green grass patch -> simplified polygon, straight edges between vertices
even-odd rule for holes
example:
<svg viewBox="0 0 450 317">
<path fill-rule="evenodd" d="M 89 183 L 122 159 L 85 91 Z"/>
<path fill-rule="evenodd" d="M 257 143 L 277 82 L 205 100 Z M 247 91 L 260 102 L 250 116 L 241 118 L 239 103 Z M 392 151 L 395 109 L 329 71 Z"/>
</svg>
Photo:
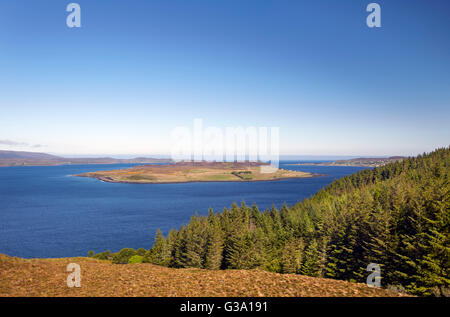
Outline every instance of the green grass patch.
<svg viewBox="0 0 450 317">
<path fill-rule="evenodd" d="M 137 255 L 132 256 L 128 261 L 128 264 L 142 263 L 143 260 L 143 256 Z"/>
<path fill-rule="evenodd" d="M 147 175 L 132 175 L 127 177 L 127 180 L 138 181 L 151 181 L 156 180 L 156 177 Z"/>
<path fill-rule="evenodd" d="M 224 174 L 220 174 L 218 175 L 210 175 L 205 177 L 206 180 L 216 181 L 229 180 L 231 179 L 230 175 Z"/>
</svg>

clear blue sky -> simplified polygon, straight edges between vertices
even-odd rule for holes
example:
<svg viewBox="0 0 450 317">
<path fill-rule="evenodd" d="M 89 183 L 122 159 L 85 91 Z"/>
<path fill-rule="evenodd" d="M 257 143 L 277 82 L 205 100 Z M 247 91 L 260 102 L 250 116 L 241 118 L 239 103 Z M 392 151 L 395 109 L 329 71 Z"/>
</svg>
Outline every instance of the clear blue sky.
<svg viewBox="0 0 450 317">
<path fill-rule="evenodd" d="M 282 154 L 315 155 L 415 155 L 450 143 L 450 0 L 375 1 L 382 6 L 382 28 L 372 30 L 366 26 L 366 5 L 372 1 L 350 0 L 270 0 L 120 0 L 66 0 L 0 0 L 0 149 L 40 151 L 61 154 L 169 154 L 170 133 L 177 126 L 191 127 L 195 118 L 202 118 L 205 126 L 279 126 Z M 70 30 L 66 25 L 66 6 L 71 2 L 80 3 L 82 11 L 82 28 Z"/>
</svg>

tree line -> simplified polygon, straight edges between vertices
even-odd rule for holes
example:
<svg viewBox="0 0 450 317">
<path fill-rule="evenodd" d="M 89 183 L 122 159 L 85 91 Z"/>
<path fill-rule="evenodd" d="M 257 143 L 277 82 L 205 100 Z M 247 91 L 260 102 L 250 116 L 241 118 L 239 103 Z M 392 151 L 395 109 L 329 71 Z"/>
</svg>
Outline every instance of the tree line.
<svg viewBox="0 0 450 317">
<path fill-rule="evenodd" d="M 261 211 L 256 206 L 234 205 L 219 212 L 209 211 L 207 216 L 194 215 L 188 224 L 176 230 L 171 230 L 165 238 L 159 229 L 153 247 L 149 250 L 124 249 L 117 253 L 103 252 L 92 256 L 102 259 L 109 259 L 116 263 L 134 263 L 143 262 L 177 268 L 230 269 L 252 269 L 257 268 L 280 273 L 294 273 L 317 277 L 324 277 L 364 283 L 368 274 L 367 265 L 375 262 L 381 266 L 381 286 L 424 296 L 450 296 L 450 208 L 449 177 L 450 147 L 438 149 L 433 152 L 372 169 L 368 169 L 334 181 L 311 197 L 295 205 Z"/>
</svg>

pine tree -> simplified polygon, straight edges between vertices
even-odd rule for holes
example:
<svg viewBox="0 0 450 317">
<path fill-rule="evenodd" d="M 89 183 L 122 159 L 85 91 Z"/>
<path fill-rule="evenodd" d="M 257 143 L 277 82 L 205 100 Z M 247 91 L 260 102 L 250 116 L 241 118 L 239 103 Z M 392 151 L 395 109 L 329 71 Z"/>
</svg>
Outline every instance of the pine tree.
<svg viewBox="0 0 450 317">
<path fill-rule="evenodd" d="M 158 229 L 155 238 L 155 242 L 153 246 L 150 250 L 145 253 L 143 260 L 144 263 L 150 263 L 167 266 L 169 264 L 171 255 L 168 246 L 167 242 L 162 233 L 160 229 Z"/>
<path fill-rule="evenodd" d="M 217 270 L 222 267 L 223 256 L 224 240 L 224 235 L 220 226 L 219 219 L 213 216 L 210 216 L 209 222 L 207 242 L 206 250 L 205 269 Z"/>
<path fill-rule="evenodd" d="M 422 216 L 425 223 L 423 250 L 423 255 L 418 261 L 418 269 L 415 277 L 417 285 L 415 292 L 422 295 L 427 295 L 446 296 L 450 295 L 450 236 L 447 234 L 450 223 L 449 219 L 450 201 L 448 178 L 441 182 L 436 182 L 428 181 L 422 193 L 426 196 L 424 200 L 424 206 L 425 212 Z M 441 171 L 437 168 L 434 172 L 440 176 Z"/>
<path fill-rule="evenodd" d="M 286 244 L 283 249 L 281 256 L 281 273 L 299 273 L 302 262 L 302 253 L 304 246 L 303 240 L 299 239 L 291 238 Z"/>
<path fill-rule="evenodd" d="M 300 274 L 314 277 L 319 277 L 320 275 L 320 257 L 318 249 L 318 245 L 316 240 L 311 240 L 313 241 L 310 241 L 304 253 L 304 259 L 300 270 Z"/>
<path fill-rule="evenodd" d="M 207 239 L 207 221 L 205 217 L 200 218 L 197 216 L 193 216 L 189 224 L 186 228 L 183 237 L 182 259 L 183 267 L 188 267 L 203 268 L 204 266 L 206 249 Z"/>
</svg>

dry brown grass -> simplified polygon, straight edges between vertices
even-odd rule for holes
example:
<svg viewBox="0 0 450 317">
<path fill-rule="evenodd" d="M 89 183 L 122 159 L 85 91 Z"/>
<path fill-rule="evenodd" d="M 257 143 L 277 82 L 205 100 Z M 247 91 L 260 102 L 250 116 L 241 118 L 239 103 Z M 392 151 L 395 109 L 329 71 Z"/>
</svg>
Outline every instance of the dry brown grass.
<svg viewBox="0 0 450 317">
<path fill-rule="evenodd" d="M 58 297 L 73 296 L 114 296 L 189 297 L 238 297 L 242 296 L 257 297 L 265 296 L 272 297 L 326 297 L 335 296 L 364 297 L 369 296 L 383 297 L 402 296 L 383 289 L 370 288 L 363 284 L 352 283 L 330 279 L 316 278 L 291 274 L 279 274 L 258 270 L 237 270 L 215 271 L 192 269 L 175 269 L 157 266 L 150 264 L 135 264 L 119 265 L 104 261 L 88 258 L 32 259 L 11 258 L 5 255 L 0 255 L 0 296 L 54 296 Z M 67 276 L 66 267 L 70 263 L 78 263 L 81 267 L 81 288 L 69 288 L 66 283 Z"/>
</svg>

